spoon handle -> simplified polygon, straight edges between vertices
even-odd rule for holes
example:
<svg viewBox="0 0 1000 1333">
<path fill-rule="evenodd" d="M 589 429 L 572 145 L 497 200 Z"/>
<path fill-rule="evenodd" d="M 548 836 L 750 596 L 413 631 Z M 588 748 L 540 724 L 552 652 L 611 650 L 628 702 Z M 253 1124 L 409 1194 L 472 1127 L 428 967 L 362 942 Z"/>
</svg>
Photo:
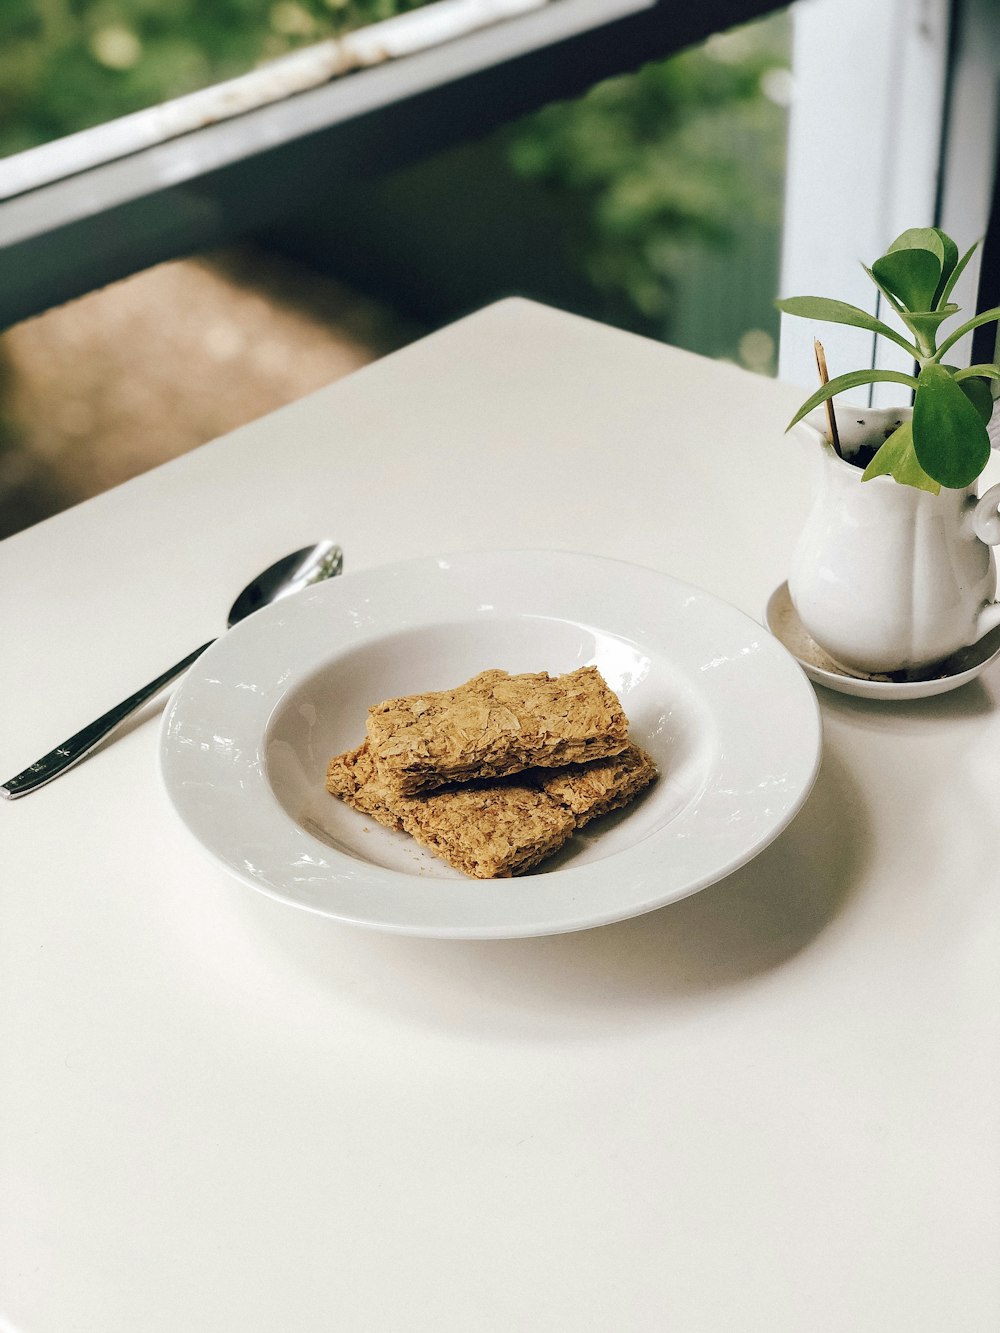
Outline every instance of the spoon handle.
<svg viewBox="0 0 1000 1333">
<path fill-rule="evenodd" d="M 202 645 L 172 667 L 11 779 L 0 785 L 0 794 L 9 799 L 14 799 L 35 790 L 61 774 L 89 754 L 103 738 L 192 664 L 215 640 Z"/>
</svg>

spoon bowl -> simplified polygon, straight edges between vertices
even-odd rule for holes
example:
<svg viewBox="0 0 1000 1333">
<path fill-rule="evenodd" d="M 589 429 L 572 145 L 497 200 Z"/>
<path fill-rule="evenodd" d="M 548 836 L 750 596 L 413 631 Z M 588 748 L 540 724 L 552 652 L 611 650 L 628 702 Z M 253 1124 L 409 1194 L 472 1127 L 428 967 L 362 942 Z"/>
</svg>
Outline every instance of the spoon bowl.
<svg viewBox="0 0 1000 1333">
<path fill-rule="evenodd" d="M 343 564 L 343 554 L 341 548 L 331 541 L 323 541 L 286 556 L 258 575 L 237 597 L 231 608 L 227 623 L 230 628 L 260 608 L 341 573 Z"/>
<path fill-rule="evenodd" d="M 185 670 L 212 644 L 212 640 L 203 645 L 20 773 L 0 786 L 0 793 L 10 800 L 38 789 L 78 763 L 127 718 Z M 331 541 L 325 540 L 285 556 L 260 574 L 240 593 L 231 607 L 227 623 L 231 627 L 262 607 L 339 574 L 343 564 L 343 555 L 340 547 Z"/>
</svg>

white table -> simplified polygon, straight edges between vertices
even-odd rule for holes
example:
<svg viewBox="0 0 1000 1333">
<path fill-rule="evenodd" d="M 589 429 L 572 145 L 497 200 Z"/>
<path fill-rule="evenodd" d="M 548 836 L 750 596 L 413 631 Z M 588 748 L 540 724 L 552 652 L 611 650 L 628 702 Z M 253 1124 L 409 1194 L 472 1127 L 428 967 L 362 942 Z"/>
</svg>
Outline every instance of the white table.
<svg viewBox="0 0 1000 1333">
<path fill-rule="evenodd" d="M 24 800 L 0 805 L 0 952 L 3 1091 L 0 1106 L 0 1315 L 23 1333 L 239 1333 L 540 1331 L 980 1333 L 1000 1327 L 1000 672 L 951 695 L 896 707 L 820 692 L 826 738 L 821 775 L 801 815 L 758 859 L 719 885 L 646 917 L 582 933 L 518 941 L 461 942 L 403 938 L 347 927 L 265 898 L 215 867 L 179 825 L 156 774 L 160 702 L 84 764 Z M 344 544 L 348 571 L 437 551 L 548 546 L 619 556 L 701 585 L 757 617 L 784 572 L 810 490 L 812 460 L 782 433 L 799 391 L 517 299 L 495 305 L 312 396 L 0 545 L 0 775 L 6 777 L 221 628 L 233 594 L 274 557 L 325 534 Z"/>
</svg>

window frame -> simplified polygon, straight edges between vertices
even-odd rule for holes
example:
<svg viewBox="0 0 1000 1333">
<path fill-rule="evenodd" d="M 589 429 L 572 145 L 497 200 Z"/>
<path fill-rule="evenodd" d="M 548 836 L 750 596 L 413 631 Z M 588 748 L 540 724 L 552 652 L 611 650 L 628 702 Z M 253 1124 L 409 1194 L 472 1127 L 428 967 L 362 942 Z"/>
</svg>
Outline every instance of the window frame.
<svg viewBox="0 0 1000 1333">
<path fill-rule="evenodd" d="M 799 0 L 793 11 L 793 74 L 795 89 L 790 122 L 780 295 L 824 295 L 848 302 L 891 322 L 859 261 L 870 264 L 907 227 L 940 226 L 964 248 L 989 233 L 1000 143 L 1000 24 L 994 0 L 850 0 Z M 831 377 L 849 370 L 876 366 L 912 372 L 913 364 L 896 344 L 858 328 L 827 324 L 809 330 L 803 320 L 782 315 L 778 378 L 802 386 L 816 386 L 813 334 L 822 340 Z M 983 305 L 978 293 L 1000 261 L 1000 234 L 978 250 L 953 293 L 966 317 Z M 899 403 L 899 385 L 877 384 L 844 393 L 842 399 L 868 407 Z M 972 336 L 958 343 L 948 358 L 960 366 L 972 363 Z"/>
<path fill-rule="evenodd" d="M 321 194 L 335 208 L 338 181 L 390 171 L 560 98 L 576 96 L 601 79 L 668 56 L 715 33 L 785 6 L 774 0 L 636 0 L 525 0 L 518 6 L 512 15 L 400 54 L 189 131 L 118 154 L 110 140 L 127 141 L 118 122 L 88 132 L 100 158 L 78 169 L 71 152 L 62 172 L 52 172 L 53 150 L 33 185 L 25 153 L 6 160 L 27 185 L 0 202 L 0 328 L 159 262 L 250 236 L 278 224 Z M 440 0 L 404 16 L 411 28 L 433 22 L 443 8 L 471 0 Z M 498 13 L 504 0 L 490 0 Z"/>
</svg>

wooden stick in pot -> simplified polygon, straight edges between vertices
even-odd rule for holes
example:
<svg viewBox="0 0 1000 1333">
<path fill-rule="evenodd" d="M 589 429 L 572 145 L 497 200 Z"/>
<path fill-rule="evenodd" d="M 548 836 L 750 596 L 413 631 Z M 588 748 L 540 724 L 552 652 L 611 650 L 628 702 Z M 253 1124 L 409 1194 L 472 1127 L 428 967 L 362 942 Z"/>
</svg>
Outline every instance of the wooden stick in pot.
<svg viewBox="0 0 1000 1333">
<path fill-rule="evenodd" d="M 832 400 L 827 398 L 825 405 L 830 441 L 839 458 L 843 458 Z M 824 348 L 818 340 L 814 339 L 814 351 L 821 384 L 826 385 L 829 381 L 829 377 Z"/>
</svg>

